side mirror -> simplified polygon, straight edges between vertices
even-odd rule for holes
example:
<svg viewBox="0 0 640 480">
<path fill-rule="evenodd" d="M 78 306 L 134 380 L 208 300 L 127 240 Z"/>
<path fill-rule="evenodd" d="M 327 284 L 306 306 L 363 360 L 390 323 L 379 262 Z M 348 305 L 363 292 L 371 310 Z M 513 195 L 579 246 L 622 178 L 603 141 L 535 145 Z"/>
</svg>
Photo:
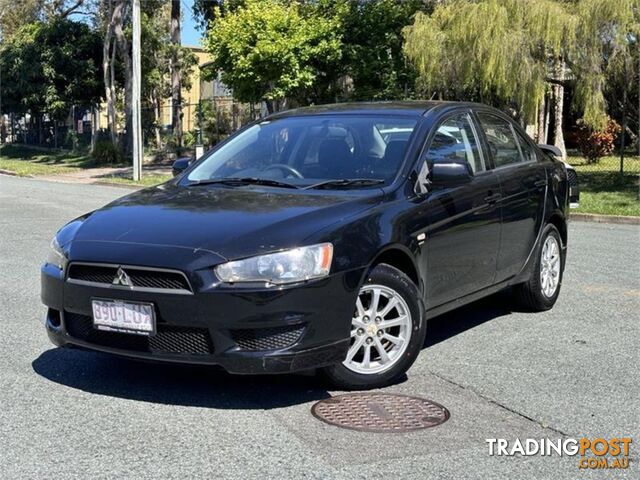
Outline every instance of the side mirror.
<svg viewBox="0 0 640 480">
<path fill-rule="evenodd" d="M 191 162 L 191 158 L 187 157 L 182 157 L 184 158 L 179 158 L 175 160 L 172 166 L 172 172 L 174 177 L 180 174 L 188 168 Z"/>
<path fill-rule="evenodd" d="M 473 176 L 470 166 L 466 163 L 434 163 L 431 167 L 430 177 L 431 183 L 435 186 L 451 187 L 466 184 L 472 180 Z"/>
<path fill-rule="evenodd" d="M 553 145 L 543 144 L 539 144 L 538 147 L 545 153 L 558 158 L 562 159 L 562 153 L 559 148 Z"/>
</svg>

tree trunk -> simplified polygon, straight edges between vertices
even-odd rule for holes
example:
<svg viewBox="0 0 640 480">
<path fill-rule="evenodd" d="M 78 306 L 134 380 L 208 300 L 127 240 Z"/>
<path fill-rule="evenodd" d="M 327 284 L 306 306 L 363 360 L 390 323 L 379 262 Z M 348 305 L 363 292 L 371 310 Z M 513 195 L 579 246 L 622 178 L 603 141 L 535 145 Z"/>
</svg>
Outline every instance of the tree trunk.
<svg viewBox="0 0 640 480">
<path fill-rule="evenodd" d="M 271 114 L 275 112 L 274 107 L 274 102 L 271 100 L 265 100 L 265 102 L 267 109 L 268 114 Z"/>
<path fill-rule="evenodd" d="M 91 137 L 90 152 L 93 153 L 95 149 L 99 127 L 98 123 L 99 121 L 99 111 L 98 107 L 94 106 L 91 109 Z"/>
<path fill-rule="evenodd" d="M 545 100 L 544 123 L 544 129 L 545 143 L 549 143 L 550 139 L 549 138 L 549 127 L 550 123 L 551 109 L 552 99 L 550 95 L 547 95 Z"/>
<path fill-rule="evenodd" d="M 43 116 L 39 113 L 36 120 L 37 121 L 38 137 L 38 145 L 43 147 L 44 141 L 43 120 Z"/>
<path fill-rule="evenodd" d="M 115 74 L 116 56 L 117 50 L 114 39 L 112 42 L 113 44 L 111 48 L 112 50 L 111 56 L 110 73 L 111 104 L 109 106 L 108 113 L 109 121 L 112 126 L 113 139 L 114 145 L 117 140 L 118 127 L 117 120 L 116 101 L 117 103 L 117 94 L 115 86 L 116 85 L 115 78 Z"/>
<path fill-rule="evenodd" d="M 107 106 L 107 126 L 112 143 L 116 143 L 115 97 L 114 80 L 115 46 L 112 46 L 113 40 L 113 32 L 116 13 L 112 7 L 112 2 L 107 0 L 105 3 L 108 9 L 107 16 L 109 20 L 107 24 L 103 41 L 103 56 L 102 60 L 103 80 L 105 88 L 105 98 Z"/>
<path fill-rule="evenodd" d="M 620 145 L 620 174 L 624 174 L 624 167 L 625 145 L 626 141 L 627 119 L 628 95 L 628 86 L 631 81 L 631 78 L 628 57 L 625 57 L 624 62 L 624 74 L 625 80 L 623 89 L 622 110 L 621 134 Z"/>
<path fill-rule="evenodd" d="M 182 146 L 182 139 L 183 135 L 182 128 L 181 82 L 181 74 L 179 62 L 179 50 L 181 42 L 181 28 L 180 24 L 181 16 L 180 0 L 171 0 L 171 17 L 170 34 L 173 50 L 170 64 L 171 78 L 172 110 L 172 129 L 178 146 Z"/>
<path fill-rule="evenodd" d="M 126 134 L 124 138 L 123 149 L 126 156 L 131 156 L 133 144 L 132 139 L 132 130 L 133 126 L 132 117 L 132 90 L 133 78 L 131 53 L 128 42 L 123 30 L 124 16 L 124 11 L 126 0 L 116 0 L 116 4 L 114 8 L 114 13 L 117 9 L 119 13 L 117 20 L 114 24 L 114 32 L 117 42 L 118 50 L 121 58 L 124 64 L 125 84 L 125 102 Z"/>
<path fill-rule="evenodd" d="M 567 155 L 564 140 L 562 127 L 563 127 L 564 90 L 563 84 L 559 83 L 554 85 L 555 102 L 554 117 L 554 144 L 562 153 L 562 159 L 565 160 Z M 564 80 L 565 74 L 565 63 L 563 57 L 558 57 L 555 66 L 555 75 L 556 79 L 561 81 Z"/>
<path fill-rule="evenodd" d="M 151 104 L 153 105 L 154 117 L 154 127 L 155 139 L 156 147 L 158 150 L 162 148 L 162 143 L 160 126 L 161 120 L 161 110 L 160 99 L 157 90 L 154 88 L 151 95 Z"/>
<path fill-rule="evenodd" d="M 536 140 L 538 144 L 547 144 L 546 111 L 546 103 L 547 105 L 546 93 L 540 103 L 538 107 L 537 124 L 537 131 Z"/>
</svg>

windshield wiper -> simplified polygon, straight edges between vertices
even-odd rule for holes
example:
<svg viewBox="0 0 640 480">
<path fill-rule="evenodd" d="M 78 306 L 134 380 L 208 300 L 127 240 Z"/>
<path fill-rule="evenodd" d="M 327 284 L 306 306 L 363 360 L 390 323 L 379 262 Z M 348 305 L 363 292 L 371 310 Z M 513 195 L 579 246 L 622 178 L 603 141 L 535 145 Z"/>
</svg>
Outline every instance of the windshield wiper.
<svg viewBox="0 0 640 480">
<path fill-rule="evenodd" d="M 360 187 L 377 185 L 381 184 L 385 182 L 385 180 L 381 179 L 357 178 L 355 179 L 339 179 L 327 180 L 314 184 L 304 187 L 304 189 L 312 189 L 332 187 L 349 187 L 353 186 Z"/>
<path fill-rule="evenodd" d="M 298 187 L 292 184 L 276 180 L 253 177 L 227 177 L 225 178 L 203 179 L 192 182 L 186 185 L 188 186 L 209 185 L 213 184 L 236 185 L 260 185 L 277 187 L 298 189 Z"/>
</svg>

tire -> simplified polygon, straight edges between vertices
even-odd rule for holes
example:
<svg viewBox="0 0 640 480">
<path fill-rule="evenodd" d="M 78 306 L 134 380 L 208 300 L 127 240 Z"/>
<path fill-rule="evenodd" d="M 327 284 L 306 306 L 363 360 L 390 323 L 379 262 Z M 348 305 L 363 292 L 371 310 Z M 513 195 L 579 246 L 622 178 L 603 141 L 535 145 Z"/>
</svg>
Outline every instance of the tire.
<svg viewBox="0 0 640 480">
<path fill-rule="evenodd" d="M 545 228 L 535 252 L 535 260 L 530 278 L 527 282 L 514 286 L 514 292 L 516 299 L 520 305 L 531 311 L 545 311 L 551 309 L 556 302 L 560 292 L 565 262 L 563 245 L 561 237 L 556 227 L 552 224 L 548 224 Z M 549 242 L 553 243 L 554 241 L 557 246 L 557 257 L 556 261 L 558 265 L 557 282 L 551 294 L 549 294 L 550 290 L 547 285 L 543 285 L 543 270 L 545 267 L 545 261 L 543 258 L 545 246 Z M 548 266 L 550 262 L 546 262 Z"/>
<path fill-rule="evenodd" d="M 336 388 L 347 390 L 362 390 L 383 387 L 395 382 L 409 369 L 416 359 L 424 343 L 426 328 L 424 305 L 417 287 L 406 274 L 388 264 L 378 264 L 370 272 L 360 291 L 354 311 L 354 318 L 352 322 L 352 342 L 345 362 L 326 367 L 321 371 Z M 383 311 L 392 304 L 388 312 Z M 358 342 L 358 349 L 352 354 Z M 382 353 L 380 349 L 384 350 L 386 356 Z M 374 302 L 376 295 L 379 300 Z"/>
</svg>

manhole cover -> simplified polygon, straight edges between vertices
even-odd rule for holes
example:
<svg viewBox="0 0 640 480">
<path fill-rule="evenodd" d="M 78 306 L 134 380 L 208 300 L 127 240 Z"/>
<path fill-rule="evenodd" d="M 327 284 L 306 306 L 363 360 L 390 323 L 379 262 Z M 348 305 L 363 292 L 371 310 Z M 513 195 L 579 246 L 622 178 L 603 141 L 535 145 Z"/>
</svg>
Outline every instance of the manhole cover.
<svg viewBox="0 0 640 480">
<path fill-rule="evenodd" d="M 405 432 L 433 427 L 443 423 L 450 417 L 447 409 L 432 401 L 416 397 L 402 395 L 382 393 L 356 393 L 336 396 L 317 402 L 311 409 L 312 414 L 317 418 L 329 424 L 349 429 L 372 432 Z"/>
</svg>

